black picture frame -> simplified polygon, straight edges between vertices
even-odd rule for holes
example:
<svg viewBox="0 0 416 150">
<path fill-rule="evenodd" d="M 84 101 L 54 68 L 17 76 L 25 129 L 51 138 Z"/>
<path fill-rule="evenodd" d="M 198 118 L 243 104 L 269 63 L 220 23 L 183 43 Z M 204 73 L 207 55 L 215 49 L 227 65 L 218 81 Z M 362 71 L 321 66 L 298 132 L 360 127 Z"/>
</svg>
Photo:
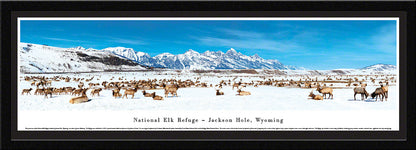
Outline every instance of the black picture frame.
<svg viewBox="0 0 416 150">
<path fill-rule="evenodd" d="M 357 143 L 351 148 L 385 148 L 390 145 L 394 149 L 406 149 L 414 147 L 414 120 L 414 100 L 414 88 L 415 80 L 407 77 L 414 77 L 414 66 L 412 57 L 414 50 L 414 33 L 415 2 L 272 2 L 268 2 L 1 2 L 2 12 L 2 94 L 1 110 L 2 147 L 11 148 L 28 148 L 32 147 L 55 148 L 64 144 L 69 148 L 103 148 L 126 149 L 134 147 L 147 148 L 161 148 L 176 145 L 173 141 L 183 143 L 187 141 L 195 141 L 191 143 L 184 143 L 189 147 L 204 145 L 208 148 L 233 148 L 242 149 L 248 146 L 262 148 L 268 148 L 279 146 L 285 148 L 306 149 L 333 146 L 340 148 L 350 146 L 351 141 Z M 267 16 L 280 17 L 340 17 L 344 16 L 353 17 L 400 17 L 400 23 L 400 87 L 400 99 L 404 100 L 400 105 L 400 132 L 389 131 L 385 132 L 379 131 L 370 132 L 348 131 L 321 131 L 311 132 L 301 131 L 267 132 L 253 131 L 249 132 L 241 131 L 173 131 L 166 132 L 162 131 L 134 132 L 90 132 L 86 131 L 56 132 L 51 131 L 45 132 L 17 132 L 16 109 L 16 82 L 14 78 L 17 74 L 17 60 L 14 52 L 17 48 L 16 42 L 16 20 L 18 16 L 61 17 L 117 17 L 121 16 L 130 17 L 219 17 L 263 17 Z M 125 142 L 119 147 L 103 141 L 112 141 Z M 234 142 L 210 144 L 216 141 L 239 141 Z M 307 143 L 314 141 L 320 144 Z M 48 143 L 41 141 L 56 141 Z M 365 144 L 359 141 L 367 141 Z"/>
</svg>

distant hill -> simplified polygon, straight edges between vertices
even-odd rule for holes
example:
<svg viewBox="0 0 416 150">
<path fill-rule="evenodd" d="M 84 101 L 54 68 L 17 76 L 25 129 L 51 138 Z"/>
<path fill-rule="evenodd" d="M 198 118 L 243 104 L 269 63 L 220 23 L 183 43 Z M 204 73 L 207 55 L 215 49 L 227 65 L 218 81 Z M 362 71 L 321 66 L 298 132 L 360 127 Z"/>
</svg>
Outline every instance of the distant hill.
<svg viewBox="0 0 416 150">
<path fill-rule="evenodd" d="M 100 51 L 102 50 L 86 49 L 81 47 L 71 48 L 61 48 L 48 46 L 44 45 L 24 43 L 19 43 L 19 63 L 21 72 L 37 72 L 41 73 L 52 72 L 83 72 L 113 70 L 142 70 L 147 68 L 136 62 L 119 56 L 111 53 Z"/>
</svg>

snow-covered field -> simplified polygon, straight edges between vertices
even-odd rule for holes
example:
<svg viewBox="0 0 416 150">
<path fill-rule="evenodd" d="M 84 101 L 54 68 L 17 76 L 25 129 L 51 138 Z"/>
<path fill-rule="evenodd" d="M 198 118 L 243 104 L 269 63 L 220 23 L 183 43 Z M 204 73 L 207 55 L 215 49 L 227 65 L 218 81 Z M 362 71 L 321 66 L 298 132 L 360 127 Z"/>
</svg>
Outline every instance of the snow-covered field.
<svg viewBox="0 0 416 150">
<path fill-rule="evenodd" d="M 173 115 L 180 115 L 187 114 L 192 116 L 199 113 L 198 117 L 207 117 L 211 115 L 235 116 L 239 114 L 251 115 L 247 112 L 255 112 L 259 115 L 268 117 L 278 114 L 284 117 L 297 117 L 297 121 L 286 123 L 286 127 L 299 126 L 300 118 L 302 113 L 310 115 L 319 112 L 319 119 L 331 118 L 338 114 L 343 115 L 338 118 L 360 120 L 358 126 L 356 121 L 350 122 L 350 126 L 344 122 L 332 123 L 334 127 L 346 126 L 350 127 L 377 126 L 398 129 L 399 105 L 398 90 L 395 82 L 389 85 L 388 101 L 376 101 L 370 97 L 362 101 L 360 95 L 356 95 L 357 101 L 353 97 L 353 86 L 346 88 L 344 83 L 334 83 L 334 90 L 334 99 L 325 99 L 321 101 L 311 100 L 308 96 L 313 89 L 316 94 L 316 89 L 285 87 L 266 86 L 262 85 L 258 87 L 248 86 L 242 90 L 251 92 L 250 96 L 236 96 L 236 89 L 232 90 L 231 86 L 226 86 L 221 89 L 225 94 L 221 96 L 215 96 L 215 87 L 199 88 L 201 87 L 179 88 L 177 97 L 170 96 L 161 101 L 157 101 L 143 96 L 140 90 L 135 94 L 134 100 L 130 96 L 126 99 L 112 97 L 112 90 L 103 90 L 99 96 L 91 96 L 90 91 L 86 91 L 90 102 L 78 104 L 70 104 L 69 99 L 75 96 L 67 95 L 54 95 L 50 98 L 33 94 L 34 90 L 30 91 L 32 95 L 21 95 L 21 90 L 31 88 L 36 89 L 35 85 L 31 86 L 29 81 L 24 80 L 23 76 L 38 76 L 55 77 L 53 76 L 84 78 L 96 77 L 90 82 L 97 83 L 108 80 L 114 76 L 114 81 L 118 81 L 119 77 L 123 77 L 122 81 L 155 79 L 179 79 L 184 80 L 188 79 L 195 80 L 200 77 L 200 81 L 215 85 L 222 80 L 232 80 L 236 77 L 236 81 L 248 82 L 262 80 L 257 74 L 231 74 L 227 75 L 221 74 L 186 74 L 173 71 L 169 72 L 118 72 L 96 73 L 66 74 L 21 74 L 18 86 L 18 107 L 19 129 L 23 129 L 32 125 L 49 126 L 45 124 L 39 124 L 35 122 L 49 121 L 53 125 L 55 121 L 59 120 L 56 114 L 81 113 L 79 112 L 101 115 L 96 112 L 103 114 L 129 114 L 134 113 L 135 117 L 139 114 L 151 114 L 155 117 L 161 117 L 156 114 Z M 78 82 L 52 82 L 52 87 L 77 87 Z M 367 92 L 372 93 L 378 86 L 378 79 L 375 83 L 367 82 Z M 269 79 L 291 79 L 298 81 L 300 76 L 274 76 Z M 148 90 L 148 92 L 156 92 L 156 95 L 164 96 L 164 90 Z M 323 79 L 327 76 L 311 76 L 311 78 Z M 122 116 L 109 116 L 115 120 L 122 118 Z M 76 122 L 78 121 L 65 118 L 66 122 Z M 96 127 L 94 123 L 82 125 Z M 309 124 L 320 128 L 319 124 Z M 71 119 L 78 119 L 82 120 L 82 116 L 79 117 Z M 57 126 L 63 126 L 59 123 L 55 122 Z M 311 119 L 305 114 L 305 119 Z M 356 76 L 361 80 L 363 76 Z M 328 123 L 321 123 L 324 127 Z M 115 123 L 106 123 L 110 126 Z M 389 123 L 385 123 L 387 119 Z"/>
</svg>

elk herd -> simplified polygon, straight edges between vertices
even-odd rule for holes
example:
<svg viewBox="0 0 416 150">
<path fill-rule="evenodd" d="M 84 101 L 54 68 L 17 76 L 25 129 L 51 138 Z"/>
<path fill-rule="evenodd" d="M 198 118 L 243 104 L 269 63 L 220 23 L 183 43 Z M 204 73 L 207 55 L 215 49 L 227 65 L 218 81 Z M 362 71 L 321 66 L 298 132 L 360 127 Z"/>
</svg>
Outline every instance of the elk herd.
<svg viewBox="0 0 416 150">
<path fill-rule="evenodd" d="M 314 100 L 333 99 L 334 89 L 339 88 L 349 88 L 352 84 L 354 95 L 354 100 L 356 100 L 356 95 L 360 93 L 362 101 L 370 96 L 377 101 L 378 99 L 387 101 L 389 81 L 394 84 L 396 78 L 385 75 L 375 75 L 375 76 L 364 75 L 361 80 L 355 77 L 347 75 L 341 76 L 327 76 L 318 80 L 318 77 L 313 78 L 306 75 L 300 77 L 297 81 L 292 79 L 289 80 L 286 75 L 283 79 L 268 78 L 264 76 L 259 76 L 260 80 L 252 80 L 249 82 L 244 82 L 240 77 L 240 80 L 236 77 L 225 80 L 221 80 L 215 84 L 211 84 L 201 81 L 201 77 L 194 77 L 194 80 L 190 79 L 185 80 L 177 79 L 164 79 L 128 80 L 124 77 L 118 77 L 119 81 L 112 81 L 118 78 L 113 77 L 108 81 L 99 79 L 100 76 L 93 76 L 90 78 L 75 78 L 56 76 L 52 77 L 38 76 L 25 76 L 24 80 L 30 83 L 31 87 L 27 89 L 23 89 L 21 94 L 32 95 L 30 92 L 35 89 L 34 95 L 42 95 L 46 98 L 50 98 L 54 95 L 66 95 L 77 96 L 70 99 L 68 103 L 75 104 L 82 103 L 90 101 L 87 95 L 87 91 L 90 90 L 90 97 L 100 96 L 100 92 L 104 90 L 108 90 L 112 91 L 112 95 L 115 99 L 122 98 L 122 99 L 131 97 L 133 99 L 136 93 L 140 90 L 144 97 L 148 97 L 154 100 L 163 100 L 169 96 L 178 97 L 177 91 L 181 88 L 215 88 L 215 95 L 220 96 L 225 94 L 221 91 L 224 86 L 229 86 L 233 91 L 236 87 L 236 96 L 250 96 L 251 92 L 242 89 L 249 86 L 253 88 L 259 88 L 259 86 L 270 86 L 296 88 L 305 88 L 314 89 L 320 94 L 314 94 L 312 89 L 308 96 Z M 371 83 L 375 84 L 376 79 L 380 80 L 380 87 L 376 88 L 370 95 L 366 89 L 367 83 Z M 69 82 L 75 82 L 76 87 L 69 86 L 65 87 L 51 87 L 54 82 Z M 158 95 L 154 92 L 149 93 L 145 90 L 164 90 L 164 97 Z M 346 84 L 346 87 L 335 86 L 333 84 Z M 96 78 L 96 82 L 92 82 L 94 78 Z M 253 77 L 244 77 L 249 79 Z M 120 92 L 124 89 L 124 93 Z M 370 82 L 367 82 L 368 78 Z"/>
</svg>

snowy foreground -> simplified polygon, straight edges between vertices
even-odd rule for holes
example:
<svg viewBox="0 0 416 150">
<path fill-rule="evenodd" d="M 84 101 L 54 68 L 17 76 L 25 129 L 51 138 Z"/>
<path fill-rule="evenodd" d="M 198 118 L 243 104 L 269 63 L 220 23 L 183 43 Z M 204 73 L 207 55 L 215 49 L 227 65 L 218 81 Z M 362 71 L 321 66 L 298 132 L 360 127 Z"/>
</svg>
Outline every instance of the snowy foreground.
<svg viewBox="0 0 416 150">
<path fill-rule="evenodd" d="M 131 123 L 133 117 L 142 117 L 155 118 L 169 116 L 173 117 L 177 116 L 198 117 L 199 121 L 213 117 L 225 117 L 248 116 L 253 121 L 256 116 L 272 118 L 278 116 L 292 121 L 287 121 L 278 127 L 365 127 L 371 128 L 376 127 L 393 129 L 398 129 L 399 107 L 398 90 L 396 84 L 391 84 L 389 88 L 389 96 L 387 101 L 376 101 L 370 97 L 362 101 L 359 93 L 354 101 L 353 86 L 346 88 L 344 84 L 336 83 L 333 87 L 344 87 L 334 89 L 334 99 L 325 99 L 321 101 L 311 100 L 308 96 L 313 89 L 316 94 L 316 89 L 286 87 L 264 86 L 255 87 L 249 86 L 242 90 L 251 92 L 250 96 L 236 96 L 236 89 L 232 90 L 231 86 L 226 86 L 221 90 L 226 93 L 222 96 L 215 96 L 215 87 L 201 88 L 178 88 L 178 97 L 169 96 L 160 102 L 143 96 L 140 89 L 132 100 L 130 96 L 126 99 L 112 97 L 112 90 L 103 90 L 99 96 L 91 96 L 90 91 L 86 91 L 90 102 L 78 104 L 70 104 L 69 99 L 75 96 L 65 95 L 54 95 L 50 98 L 33 94 L 33 89 L 30 95 L 21 95 L 22 89 L 37 88 L 21 78 L 18 89 L 18 108 L 19 130 L 24 130 L 30 127 L 113 127 L 137 127 L 137 124 Z M 175 78 L 184 80 L 189 79 L 195 80 L 196 77 L 201 77 L 200 81 L 215 85 L 222 80 L 231 80 L 236 76 L 243 81 L 263 80 L 253 75 L 231 75 L 223 76 L 188 74 L 179 75 L 175 74 L 155 72 L 132 72 L 112 73 L 56 74 L 21 74 L 21 76 L 44 76 L 51 77 L 55 76 L 85 78 L 95 77 L 92 83 L 100 83 L 114 76 L 117 82 L 118 77 L 123 77 L 127 81 L 131 80 Z M 246 125 L 236 124 L 228 124 L 221 127 L 227 126 L 236 128 L 241 127 L 277 127 L 276 125 L 268 125 L 250 124 Z M 53 87 L 64 87 L 68 86 L 77 87 L 78 82 L 52 82 Z M 190 127 L 189 125 L 179 124 L 155 124 L 151 127 Z M 367 91 L 371 94 L 378 86 L 377 80 L 375 85 L 368 81 Z M 298 80 L 297 76 L 278 76 L 271 78 L 278 79 L 284 78 Z M 192 123 L 193 127 L 211 127 L 215 125 Z M 156 95 L 164 96 L 164 90 L 148 90 L 148 92 L 156 92 Z M 316 76 L 321 79 L 326 76 Z"/>
</svg>

